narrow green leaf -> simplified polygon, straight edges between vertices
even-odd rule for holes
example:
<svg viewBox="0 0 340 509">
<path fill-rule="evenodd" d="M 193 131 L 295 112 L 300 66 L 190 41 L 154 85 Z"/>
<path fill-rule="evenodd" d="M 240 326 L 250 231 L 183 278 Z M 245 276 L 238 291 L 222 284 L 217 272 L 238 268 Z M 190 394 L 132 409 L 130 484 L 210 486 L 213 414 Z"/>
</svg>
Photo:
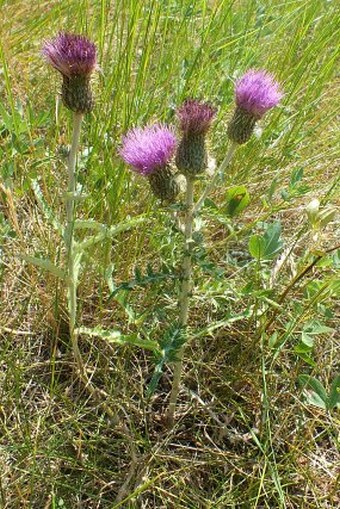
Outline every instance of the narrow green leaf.
<svg viewBox="0 0 340 509">
<path fill-rule="evenodd" d="M 41 190 L 39 183 L 37 179 L 31 179 L 31 186 L 35 196 L 35 198 L 39 206 L 47 221 L 54 227 L 56 231 L 60 232 L 62 234 L 63 229 L 61 225 L 57 219 L 53 211 L 49 206 L 46 201 Z"/>
<path fill-rule="evenodd" d="M 317 365 L 313 358 L 311 357 L 309 352 L 305 352 L 301 351 L 302 352 L 298 353 L 299 357 L 306 363 L 312 367 L 316 367 Z"/>
<path fill-rule="evenodd" d="M 133 218 L 128 221 L 123 222 L 117 225 L 110 227 L 111 228 L 103 226 L 103 231 L 95 235 L 88 238 L 79 244 L 80 248 L 84 250 L 85 249 L 90 247 L 97 243 L 102 241 L 106 239 L 112 238 L 119 234 L 137 226 L 149 220 L 148 216 L 143 215 Z"/>
<path fill-rule="evenodd" d="M 106 232 L 108 229 L 107 225 L 98 222 L 94 220 L 88 219 L 90 220 L 76 220 L 74 223 L 74 228 L 77 229 L 90 229 L 102 232 Z"/>
<path fill-rule="evenodd" d="M 84 327 L 77 328 L 78 333 L 89 335 L 91 337 L 99 337 L 111 343 L 114 343 L 126 346 L 127 345 L 131 345 L 136 346 L 150 350 L 154 352 L 159 352 L 159 347 L 156 341 L 140 339 L 137 334 L 123 335 L 120 331 L 116 330 L 106 330 L 99 327 L 96 327 L 92 329 Z"/>
<path fill-rule="evenodd" d="M 24 260 L 34 265 L 50 272 L 57 277 L 61 279 L 65 279 L 65 274 L 63 270 L 57 267 L 48 259 L 43 259 L 35 257 L 28 255 L 23 255 L 23 254 L 19 256 Z"/>
<path fill-rule="evenodd" d="M 163 372 L 164 366 L 169 362 L 175 362 L 177 359 L 177 355 L 179 351 L 184 344 L 187 338 L 184 329 L 175 324 L 169 328 L 159 342 L 159 350 L 160 350 L 153 375 L 149 383 L 147 390 L 147 397 L 152 396 L 156 389 Z"/>
</svg>

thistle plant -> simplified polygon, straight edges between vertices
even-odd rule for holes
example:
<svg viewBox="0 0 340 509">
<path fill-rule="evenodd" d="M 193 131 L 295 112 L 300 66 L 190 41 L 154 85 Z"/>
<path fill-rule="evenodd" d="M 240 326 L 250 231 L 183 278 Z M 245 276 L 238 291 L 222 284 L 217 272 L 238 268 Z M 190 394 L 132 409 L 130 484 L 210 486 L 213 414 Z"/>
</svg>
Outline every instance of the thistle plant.
<svg viewBox="0 0 340 509">
<path fill-rule="evenodd" d="M 185 200 L 180 208 L 184 211 L 183 228 L 184 241 L 181 268 L 180 288 L 178 301 L 179 315 L 177 323 L 180 334 L 174 338 L 172 347 L 163 350 L 165 356 L 161 362 L 169 361 L 174 363 L 173 380 L 166 418 L 169 425 L 173 425 L 182 374 L 185 346 L 188 341 L 189 302 L 192 289 L 193 228 L 195 216 L 229 164 L 238 145 L 245 143 L 250 139 L 257 121 L 280 101 L 282 95 L 278 84 L 270 74 L 265 71 L 249 70 L 236 84 L 236 108 L 227 130 L 230 145 L 222 162 L 211 181 L 207 183 L 201 197 L 194 203 L 194 188 L 196 180 L 203 175 L 207 169 L 209 157 L 207 146 L 207 136 L 217 111 L 211 104 L 193 99 L 186 100 L 178 109 L 177 114 L 181 135 L 181 140 L 177 144 L 173 129 L 160 124 L 131 130 L 124 136 L 120 155 L 137 173 L 148 178 L 152 190 L 155 196 L 164 202 L 175 203 L 178 197 L 179 188 L 171 164 L 171 158 L 177 145 L 175 160 L 178 172 L 185 177 L 186 183 Z M 157 367 L 154 380 L 159 380 L 161 370 Z"/>
<path fill-rule="evenodd" d="M 76 160 L 79 147 L 81 131 L 81 125 L 84 114 L 92 112 L 93 106 L 93 99 L 90 82 L 91 76 L 96 67 L 96 46 L 84 36 L 66 33 L 60 33 L 57 37 L 44 43 L 42 52 L 47 62 L 60 72 L 63 79 L 61 96 L 64 105 L 73 112 L 73 127 L 72 140 L 67 162 L 68 174 L 68 189 L 66 201 L 66 226 L 64 230 L 64 239 L 67 255 L 67 273 L 66 277 L 68 294 L 69 330 L 74 356 L 82 378 L 86 377 L 84 368 L 78 344 L 78 336 L 76 332 L 77 304 L 77 281 L 78 277 L 77 260 L 77 253 L 74 240 L 74 228 L 76 208 Z"/>
<path fill-rule="evenodd" d="M 205 170 L 207 166 L 208 157 L 205 146 L 205 136 L 209 129 L 216 110 L 207 104 L 196 101 L 187 101 L 178 111 L 178 115 L 182 132 L 182 139 L 177 150 L 176 161 L 179 171 L 185 174 L 187 181 L 185 208 L 184 251 L 182 269 L 182 277 L 179 301 L 179 326 L 185 330 L 187 326 L 189 313 L 189 299 L 191 291 L 192 253 L 192 237 L 194 216 L 197 214 L 205 199 L 215 186 L 218 179 L 224 172 L 231 160 L 238 144 L 242 144 L 249 140 L 256 122 L 271 108 L 277 105 L 282 96 L 278 85 L 270 74 L 264 71 L 254 71 L 250 70 L 236 83 L 236 108 L 233 118 L 228 127 L 228 136 L 231 142 L 230 146 L 219 168 L 211 182 L 207 184 L 202 195 L 194 205 L 194 180 L 197 175 Z M 173 381 L 167 416 L 168 425 L 173 426 L 174 416 L 180 385 L 186 340 L 178 351 L 174 368 Z"/>
</svg>

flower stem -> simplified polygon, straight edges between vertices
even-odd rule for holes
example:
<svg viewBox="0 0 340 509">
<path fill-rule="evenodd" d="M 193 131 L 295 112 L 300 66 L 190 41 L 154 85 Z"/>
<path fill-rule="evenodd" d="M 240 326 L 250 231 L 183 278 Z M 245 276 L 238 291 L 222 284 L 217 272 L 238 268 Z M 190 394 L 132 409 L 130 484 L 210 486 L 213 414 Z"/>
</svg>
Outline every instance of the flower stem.
<svg viewBox="0 0 340 509">
<path fill-rule="evenodd" d="M 192 249 L 193 213 L 193 197 L 194 181 L 191 177 L 186 177 L 187 184 L 186 193 L 186 200 L 185 204 L 186 208 L 184 227 L 184 253 L 182 269 L 182 276 L 180 293 L 179 298 L 179 323 L 180 327 L 185 329 L 188 321 L 189 305 L 189 300 L 191 288 L 192 258 Z M 173 382 L 167 414 L 167 422 L 169 426 L 173 426 L 174 420 L 174 415 L 179 392 L 183 363 L 183 357 L 185 345 L 177 352 L 177 360 L 174 367 Z"/>
<path fill-rule="evenodd" d="M 81 126 L 83 115 L 80 113 L 73 113 L 73 128 L 72 141 L 68 161 L 68 188 L 66 208 L 67 216 L 67 222 L 65 232 L 65 243 L 67 251 L 67 275 L 68 297 L 69 323 L 69 331 L 74 357 L 79 371 L 83 379 L 85 372 L 78 344 L 78 338 L 75 331 L 77 312 L 77 285 L 75 269 L 75 249 L 74 236 L 75 204 L 76 180 L 76 160 L 79 147 Z"/>
<path fill-rule="evenodd" d="M 68 159 L 68 189 L 66 205 L 67 219 L 64 237 L 65 244 L 67 252 L 67 281 L 68 299 L 69 321 L 69 331 L 73 353 L 80 377 L 86 388 L 105 410 L 109 416 L 117 424 L 117 417 L 113 411 L 107 403 L 100 401 L 99 396 L 104 396 L 106 400 L 108 396 L 103 390 L 95 388 L 87 375 L 80 352 L 78 342 L 78 334 L 76 330 L 77 308 L 77 280 L 76 257 L 77 253 L 75 248 L 74 233 L 75 209 L 76 199 L 75 195 L 76 191 L 76 162 L 80 139 L 81 125 L 83 117 L 83 113 L 74 113 L 73 118 L 73 128 L 72 141 Z"/>
<path fill-rule="evenodd" d="M 219 178 L 224 172 L 233 157 L 237 144 L 233 142 L 219 168 L 216 172 L 211 182 L 207 186 L 201 197 L 194 207 L 193 198 L 194 179 L 186 177 L 187 184 L 186 193 L 186 203 L 185 201 L 186 210 L 184 226 L 184 235 L 185 239 L 184 254 L 182 269 L 182 279 L 179 300 L 179 306 L 180 310 L 179 319 L 179 323 L 180 327 L 185 329 L 187 327 L 189 308 L 189 300 L 191 288 L 192 260 L 192 243 L 193 221 L 195 215 L 200 209 L 206 198 L 215 186 Z M 170 428 L 174 423 L 174 417 L 180 386 L 181 377 L 183 365 L 183 359 L 185 343 L 177 353 L 177 360 L 174 366 L 173 380 L 166 420 Z"/>
<path fill-rule="evenodd" d="M 196 214 L 200 209 L 208 195 L 212 191 L 216 184 L 218 180 L 222 175 L 232 159 L 232 158 L 237 147 L 237 143 L 231 143 L 231 144 L 227 153 L 219 168 L 217 169 L 213 178 L 209 184 L 206 187 L 203 193 L 197 202 L 192 213 Z"/>
</svg>

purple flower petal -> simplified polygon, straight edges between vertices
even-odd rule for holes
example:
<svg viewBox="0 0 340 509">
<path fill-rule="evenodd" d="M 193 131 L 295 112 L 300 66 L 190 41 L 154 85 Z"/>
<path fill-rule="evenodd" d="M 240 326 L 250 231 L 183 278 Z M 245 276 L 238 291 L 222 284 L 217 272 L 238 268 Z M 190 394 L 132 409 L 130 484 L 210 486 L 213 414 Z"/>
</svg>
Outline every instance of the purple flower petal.
<svg viewBox="0 0 340 509">
<path fill-rule="evenodd" d="M 264 70 L 257 70 L 251 69 L 245 73 L 242 78 L 236 82 L 236 105 L 252 114 L 257 118 L 261 118 L 267 111 L 277 105 L 283 97 L 283 94 L 278 83 L 274 78 L 273 75 Z"/>
<path fill-rule="evenodd" d="M 205 133 L 207 132 L 216 113 L 217 109 L 207 103 L 201 102 L 197 100 L 191 99 L 187 99 L 183 104 L 177 111 L 177 113 L 180 123 L 181 128 L 185 133 L 189 132 L 194 133 Z"/>
<path fill-rule="evenodd" d="M 170 160 L 175 150 L 176 144 L 176 138 L 173 129 L 161 124 L 155 124 L 142 128 L 136 128 L 129 131 L 123 138 L 122 143 L 122 147 L 119 152 L 126 163 L 132 166 L 134 170 L 144 176 L 147 176 L 153 173 L 159 168 L 164 167 Z"/>
<path fill-rule="evenodd" d="M 79 75 L 88 76 L 92 73 L 96 66 L 96 49 L 95 44 L 85 37 L 80 35 L 61 32 L 57 37 L 45 42 L 42 49 L 42 53 L 48 63 L 50 64 L 62 74 L 68 77 Z"/>
</svg>

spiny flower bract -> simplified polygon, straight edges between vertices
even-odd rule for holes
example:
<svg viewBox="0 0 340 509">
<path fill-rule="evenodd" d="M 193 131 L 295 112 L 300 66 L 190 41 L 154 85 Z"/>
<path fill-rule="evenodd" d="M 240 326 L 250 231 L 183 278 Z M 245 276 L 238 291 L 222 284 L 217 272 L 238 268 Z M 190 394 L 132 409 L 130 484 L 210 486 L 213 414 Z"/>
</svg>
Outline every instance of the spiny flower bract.
<svg viewBox="0 0 340 509">
<path fill-rule="evenodd" d="M 142 128 L 136 128 L 131 130 L 123 137 L 122 146 L 119 152 L 121 156 L 127 164 L 131 165 L 134 170 L 144 176 L 149 176 L 160 168 L 164 167 L 170 160 L 174 153 L 176 145 L 176 136 L 172 128 L 162 124 L 156 124 Z"/>
<path fill-rule="evenodd" d="M 260 118 L 270 109 L 277 105 L 283 96 L 280 86 L 271 73 L 264 70 L 260 70 L 250 69 L 237 81 L 235 90 L 236 96 L 236 102 L 237 106 L 252 114 L 255 118 Z"/>
<path fill-rule="evenodd" d="M 48 63 L 49 63 L 63 75 L 70 78 L 74 76 L 90 76 L 96 67 L 96 45 L 84 36 L 65 32 L 61 32 L 55 38 L 45 42 L 42 49 L 42 53 Z"/>
<path fill-rule="evenodd" d="M 211 104 L 192 99 L 187 99 L 183 104 L 183 105 L 178 108 L 177 113 L 180 123 L 181 130 L 185 133 L 206 133 L 208 130 L 215 115 L 217 110 Z"/>
</svg>

